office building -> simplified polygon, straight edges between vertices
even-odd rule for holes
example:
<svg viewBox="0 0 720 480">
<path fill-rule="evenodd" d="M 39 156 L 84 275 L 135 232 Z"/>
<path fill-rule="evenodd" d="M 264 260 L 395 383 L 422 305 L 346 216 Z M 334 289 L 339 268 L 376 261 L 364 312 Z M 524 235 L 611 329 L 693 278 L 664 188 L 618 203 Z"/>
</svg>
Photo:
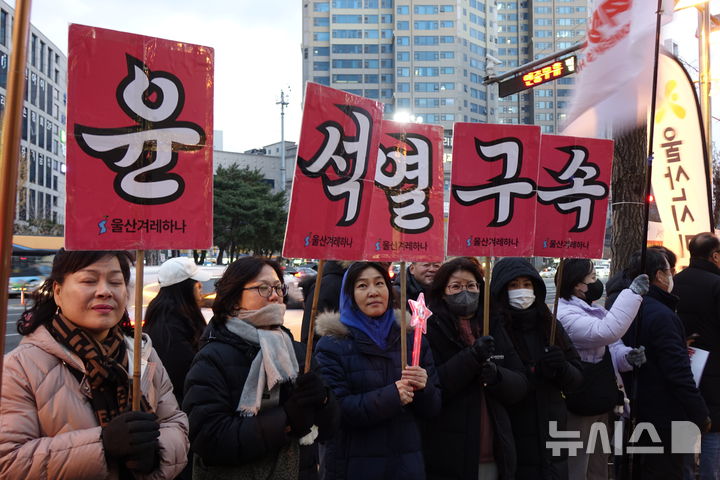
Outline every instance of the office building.
<svg viewBox="0 0 720 480">
<path fill-rule="evenodd" d="M 587 18 L 589 14 L 588 0 L 534 0 L 530 1 L 497 1 L 497 57 L 501 62 L 498 67 L 498 73 L 512 70 L 529 62 L 566 49 L 583 42 L 585 38 Z M 559 133 L 569 102 L 575 80 L 574 75 L 570 75 L 528 90 L 498 99 L 497 123 L 520 124 L 532 124 L 541 126 L 543 133 L 554 134 Z"/>
<path fill-rule="evenodd" d="M 442 125 L 445 131 L 446 151 L 451 148 L 452 126 L 454 122 L 493 122 L 496 87 L 483 85 L 483 79 L 495 68 L 495 9 L 493 1 L 467 0 L 430 0 L 419 2 L 407 0 L 306 0 L 303 4 L 303 79 L 382 101 L 385 105 L 385 118 L 401 118 Z"/>
<path fill-rule="evenodd" d="M 572 76 L 502 99 L 497 99 L 497 86 L 483 84 L 486 77 L 499 74 L 583 41 L 588 13 L 588 0 L 487 1 L 483 0 L 305 0 L 303 4 L 303 79 L 382 101 L 385 105 L 386 118 L 397 117 L 443 125 L 445 132 L 446 152 L 450 150 L 453 122 L 518 123 L 540 125 L 544 133 L 557 133 L 565 112 L 574 80 Z"/>
<path fill-rule="evenodd" d="M 31 25 L 25 74 L 26 82 L 25 100 L 22 115 L 22 130 L 17 198 L 16 223 L 21 227 L 38 220 L 45 219 L 61 225 L 65 224 L 65 184 L 66 162 L 65 135 L 67 87 L 67 57 L 46 37 Z M 0 116 L 4 111 L 7 91 L 9 56 L 12 50 L 11 37 L 14 10 L 3 0 L 0 4 Z"/>
</svg>

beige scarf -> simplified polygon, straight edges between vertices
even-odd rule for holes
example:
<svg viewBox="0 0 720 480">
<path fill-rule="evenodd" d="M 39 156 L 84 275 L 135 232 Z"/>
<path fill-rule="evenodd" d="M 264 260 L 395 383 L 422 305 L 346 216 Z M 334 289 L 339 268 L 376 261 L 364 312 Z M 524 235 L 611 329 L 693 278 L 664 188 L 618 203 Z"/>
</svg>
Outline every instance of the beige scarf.
<svg viewBox="0 0 720 480">
<path fill-rule="evenodd" d="M 261 408 L 263 392 L 272 390 L 275 386 L 296 379 L 299 369 L 292 342 L 289 336 L 281 328 L 266 329 L 258 327 L 278 327 L 283 324 L 285 309 L 285 304 L 270 304 L 258 310 L 245 310 L 240 312 L 237 317 L 228 318 L 226 325 L 229 331 L 251 343 L 259 345 L 260 349 L 253 361 L 242 391 L 241 397 L 236 411 L 246 416 L 255 416 Z"/>
</svg>

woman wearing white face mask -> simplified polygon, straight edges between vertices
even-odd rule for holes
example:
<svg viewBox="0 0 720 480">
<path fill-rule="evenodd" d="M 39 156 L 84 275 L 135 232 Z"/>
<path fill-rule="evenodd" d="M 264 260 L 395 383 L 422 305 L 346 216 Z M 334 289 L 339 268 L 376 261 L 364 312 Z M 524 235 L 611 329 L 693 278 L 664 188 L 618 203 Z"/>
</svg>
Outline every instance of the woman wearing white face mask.
<svg viewBox="0 0 720 480">
<path fill-rule="evenodd" d="M 483 337 L 483 300 L 480 293 L 484 286 L 483 276 L 476 263 L 466 257 L 459 257 L 442 265 L 435 275 L 429 294 L 429 305 L 433 314 L 428 321 L 427 336 L 438 372 L 443 394 L 443 405 L 440 415 L 425 422 L 423 430 L 423 448 L 428 480 L 452 479 L 463 480 L 503 480 L 515 478 L 516 455 L 510 422 L 506 406 L 521 400 L 527 392 L 527 380 L 524 374 L 524 368 L 499 318 L 492 318 L 488 335 Z"/>
<path fill-rule="evenodd" d="M 555 422 L 559 431 L 565 430 L 567 413 L 562 392 L 577 388 L 582 380 L 579 357 L 565 331 L 558 322 L 555 345 L 549 345 L 550 330 L 554 320 L 545 302 L 546 288 L 539 274 L 528 261 L 520 258 L 504 258 L 497 262 L 492 275 L 491 292 L 499 314 L 505 322 L 506 329 L 517 352 L 525 367 L 529 385 L 528 393 L 522 401 L 508 407 L 517 453 L 517 474 L 515 478 L 519 480 L 568 479 L 566 451 L 556 456 L 545 444 L 551 440 L 549 433 L 550 422 Z"/>
<path fill-rule="evenodd" d="M 643 295 L 648 292 L 649 282 L 647 275 L 638 275 L 627 289 L 620 293 L 610 311 L 593 304 L 603 294 L 603 283 L 597 279 L 593 263 L 587 259 L 570 259 L 565 261 L 558 293 L 559 297 L 557 319 L 563 326 L 583 361 L 583 386 L 577 391 L 566 396 L 568 409 L 568 430 L 581 432 L 580 440 L 587 446 L 591 425 L 599 422 L 607 424 L 610 411 L 617 405 L 623 405 L 623 396 L 617 389 L 616 371 L 630 371 L 634 366 L 639 367 L 645 360 L 643 347 L 633 349 L 624 345 L 620 339 L 628 329 L 639 310 Z M 601 452 L 589 454 L 582 450 L 568 459 L 570 478 L 600 480 L 608 478 L 608 455 Z"/>
</svg>

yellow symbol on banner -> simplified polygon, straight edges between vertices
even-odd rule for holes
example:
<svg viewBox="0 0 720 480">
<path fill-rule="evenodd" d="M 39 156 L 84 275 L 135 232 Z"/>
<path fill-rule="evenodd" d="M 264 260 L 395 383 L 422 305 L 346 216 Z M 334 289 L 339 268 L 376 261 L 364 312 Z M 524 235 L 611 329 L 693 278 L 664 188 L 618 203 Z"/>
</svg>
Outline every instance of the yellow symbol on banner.
<svg viewBox="0 0 720 480">
<path fill-rule="evenodd" d="M 674 91 L 677 86 L 677 82 L 674 80 L 669 80 L 665 86 L 665 101 L 656 114 L 656 123 L 661 122 L 668 108 L 670 108 L 677 117 L 681 119 L 684 119 L 686 115 L 686 110 L 676 102 L 679 97 L 678 93 Z"/>
</svg>

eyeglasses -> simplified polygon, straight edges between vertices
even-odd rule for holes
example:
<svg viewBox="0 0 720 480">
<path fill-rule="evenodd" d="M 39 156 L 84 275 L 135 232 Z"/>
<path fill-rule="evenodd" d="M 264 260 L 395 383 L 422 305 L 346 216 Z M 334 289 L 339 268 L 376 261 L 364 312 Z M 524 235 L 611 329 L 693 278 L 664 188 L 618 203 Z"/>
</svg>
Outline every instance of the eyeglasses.
<svg viewBox="0 0 720 480">
<path fill-rule="evenodd" d="M 462 290 L 466 290 L 469 292 L 479 292 L 479 284 L 476 282 L 470 282 L 464 285 L 457 283 L 452 283 L 447 285 L 446 290 L 451 294 L 455 294 L 461 292 Z"/>
<path fill-rule="evenodd" d="M 243 288 L 243 290 L 256 290 L 259 295 L 265 298 L 270 298 L 272 295 L 273 290 L 278 296 L 283 297 L 287 294 L 287 286 L 283 284 L 272 286 L 266 284 L 262 284 L 256 286 Z"/>
</svg>

